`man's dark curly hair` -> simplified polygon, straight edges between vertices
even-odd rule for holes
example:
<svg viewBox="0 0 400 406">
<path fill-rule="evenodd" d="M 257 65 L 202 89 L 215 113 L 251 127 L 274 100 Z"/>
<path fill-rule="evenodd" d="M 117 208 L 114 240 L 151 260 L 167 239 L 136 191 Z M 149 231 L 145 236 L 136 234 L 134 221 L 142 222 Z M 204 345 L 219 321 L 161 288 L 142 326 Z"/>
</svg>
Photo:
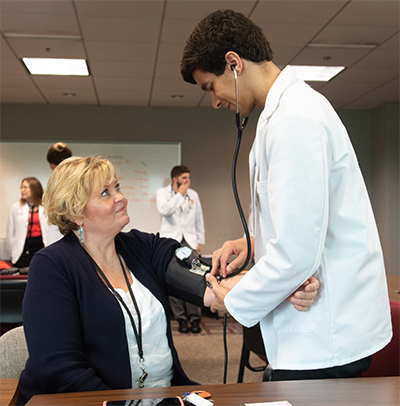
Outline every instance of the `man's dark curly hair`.
<svg viewBox="0 0 400 406">
<path fill-rule="evenodd" d="M 225 56 L 227 52 L 232 51 L 236 52 L 241 58 L 255 63 L 267 61 L 271 61 L 273 56 L 272 50 L 260 27 L 259 27 L 242 14 L 231 10 L 219 10 L 210 14 L 201 21 L 189 37 L 186 43 L 181 61 L 181 72 L 183 79 L 187 82 L 195 84 L 192 74 L 196 70 L 213 73 L 217 76 L 223 75 L 226 65 Z"/>
</svg>

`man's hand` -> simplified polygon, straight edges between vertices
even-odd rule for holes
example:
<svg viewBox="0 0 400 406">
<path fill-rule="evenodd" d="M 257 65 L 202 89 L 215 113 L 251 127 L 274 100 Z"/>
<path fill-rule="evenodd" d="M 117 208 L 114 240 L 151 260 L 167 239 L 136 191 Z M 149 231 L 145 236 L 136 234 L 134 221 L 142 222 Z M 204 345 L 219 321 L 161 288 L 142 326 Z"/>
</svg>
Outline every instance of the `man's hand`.
<svg viewBox="0 0 400 406">
<path fill-rule="evenodd" d="M 289 296 L 286 300 L 294 306 L 296 310 L 303 312 L 308 310 L 308 308 L 312 305 L 320 287 L 319 281 L 314 277 L 310 277 L 304 284 L 297 289 L 294 293 Z"/>
<path fill-rule="evenodd" d="M 179 183 L 177 178 L 174 178 L 173 181 L 173 186 L 174 190 L 181 194 L 182 196 L 186 196 L 185 195 L 190 186 L 190 179 L 185 179 L 181 182 L 183 183 Z"/>
<path fill-rule="evenodd" d="M 241 239 L 226 241 L 221 248 L 213 252 L 212 265 L 211 275 L 219 274 L 225 277 L 229 273 L 239 268 L 245 261 L 247 254 L 247 243 L 246 238 L 241 238 Z M 254 257 L 253 256 L 254 250 L 254 239 L 255 238 L 251 237 L 251 253 L 250 258 Z M 235 255 L 237 256 L 228 266 L 228 261 L 231 255 Z"/>
</svg>

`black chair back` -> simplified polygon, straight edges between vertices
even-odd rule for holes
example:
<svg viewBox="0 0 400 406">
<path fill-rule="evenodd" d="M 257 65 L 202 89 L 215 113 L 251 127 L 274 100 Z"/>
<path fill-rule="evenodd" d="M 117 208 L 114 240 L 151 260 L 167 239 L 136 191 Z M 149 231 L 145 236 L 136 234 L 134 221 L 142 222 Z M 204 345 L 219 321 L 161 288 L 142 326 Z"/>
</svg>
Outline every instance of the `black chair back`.
<svg viewBox="0 0 400 406">
<path fill-rule="evenodd" d="M 27 276 L 15 275 L 0 275 L 0 332 L 1 334 L 15 327 L 22 325 L 22 304 L 27 282 Z"/>
</svg>

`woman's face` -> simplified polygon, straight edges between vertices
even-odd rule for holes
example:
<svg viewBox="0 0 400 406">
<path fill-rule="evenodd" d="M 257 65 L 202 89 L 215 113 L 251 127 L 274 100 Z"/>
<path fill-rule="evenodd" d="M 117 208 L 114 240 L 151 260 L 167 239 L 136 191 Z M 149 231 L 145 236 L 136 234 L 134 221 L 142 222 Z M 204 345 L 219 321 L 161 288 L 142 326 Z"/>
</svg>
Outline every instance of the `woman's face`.
<svg viewBox="0 0 400 406">
<path fill-rule="evenodd" d="M 25 180 L 24 180 L 21 185 L 21 195 L 22 199 L 29 201 L 31 200 L 32 194 L 29 183 Z"/>
<path fill-rule="evenodd" d="M 127 211 L 127 198 L 121 193 L 119 184 L 117 182 L 115 178 L 109 184 L 105 184 L 102 189 L 93 193 L 87 203 L 83 212 L 83 218 L 82 220 L 85 237 L 92 235 L 103 236 L 101 235 L 114 237 L 119 232 L 128 224 L 130 220 Z"/>
</svg>

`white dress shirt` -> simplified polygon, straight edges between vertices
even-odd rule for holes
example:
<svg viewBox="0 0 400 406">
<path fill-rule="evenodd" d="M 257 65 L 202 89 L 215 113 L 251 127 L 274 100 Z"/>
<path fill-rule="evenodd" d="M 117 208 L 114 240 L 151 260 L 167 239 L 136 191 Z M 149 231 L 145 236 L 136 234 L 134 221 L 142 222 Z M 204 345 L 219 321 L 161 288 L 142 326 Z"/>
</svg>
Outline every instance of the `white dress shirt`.
<svg viewBox="0 0 400 406">
<path fill-rule="evenodd" d="M 264 109 L 259 118 L 256 136 L 250 156 L 250 170 L 252 197 L 252 228 L 255 238 L 255 265 L 225 298 L 225 305 L 232 316 L 242 324 L 248 327 L 260 322 L 268 359 L 273 369 L 291 369 L 300 370 L 326 368 L 350 363 L 375 353 L 390 341 L 392 334 L 387 287 L 383 257 L 376 225 L 367 192 L 355 154 L 345 128 L 327 100 L 297 77 L 293 69 L 288 67 L 283 70 L 270 90 Z M 316 300 L 307 312 L 299 312 L 285 299 L 313 274 L 321 283 Z"/>
<path fill-rule="evenodd" d="M 164 308 L 154 295 L 131 274 L 133 279 L 131 287 L 141 314 L 142 326 L 142 335 L 144 366 L 148 376 L 144 383 L 144 387 L 163 387 L 170 386 L 173 375 L 173 360 L 166 333 L 167 329 L 167 321 Z M 129 316 L 123 305 L 119 302 L 122 311 L 124 315 L 126 332 L 129 352 L 132 378 L 132 388 L 139 388 L 139 378 L 143 372 L 140 367 L 137 342 Z M 116 289 L 126 304 L 133 317 L 138 330 L 138 317 L 133 303 L 130 294 L 122 289 Z"/>
<path fill-rule="evenodd" d="M 179 243 L 184 238 L 191 248 L 196 250 L 198 244 L 205 244 L 205 235 L 203 215 L 199 197 L 194 190 L 189 188 L 184 196 L 174 190 L 170 184 L 168 186 L 158 189 L 156 195 L 157 208 L 160 214 L 161 223 L 160 228 L 160 233 L 161 237 L 175 238 Z"/>
</svg>

